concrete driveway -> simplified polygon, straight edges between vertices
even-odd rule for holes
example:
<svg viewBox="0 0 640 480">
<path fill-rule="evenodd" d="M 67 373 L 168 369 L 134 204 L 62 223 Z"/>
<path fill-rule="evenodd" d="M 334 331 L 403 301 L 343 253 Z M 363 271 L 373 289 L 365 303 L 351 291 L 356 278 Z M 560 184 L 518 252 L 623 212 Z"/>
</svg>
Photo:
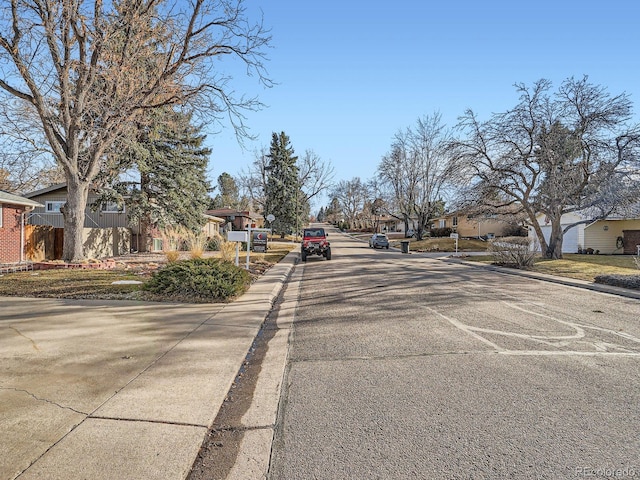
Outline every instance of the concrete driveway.
<svg viewBox="0 0 640 480">
<path fill-rule="evenodd" d="M 0 297 L 0 469 L 0 479 L 143 478 L 184 478 L 193 463 L 203 439 L 230 387 L 250 346 L 293 264 L 294 253 L 272 269 L 241 298 L 232 304 L 189 305 L 156 303 L 12 298 Z"/>
</svg>

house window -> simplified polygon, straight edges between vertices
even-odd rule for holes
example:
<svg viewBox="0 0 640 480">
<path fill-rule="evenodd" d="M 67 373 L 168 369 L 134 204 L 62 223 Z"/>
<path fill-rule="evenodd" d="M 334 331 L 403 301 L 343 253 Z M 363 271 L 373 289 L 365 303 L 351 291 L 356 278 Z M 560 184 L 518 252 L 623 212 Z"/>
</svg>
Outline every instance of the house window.
<svg viewBox="0 0 640 480">
<path fill-rule="evenodd" d="M 441 219 L 440 221 L 439 219 L 439 228 L 445 228 L 446 226 L 446 221 L 445 219 Z"/>
<path fill-rule="evenodd" d="M 120 213 L 124 212 L 124 206 L 120 207 L 116 202 L 106 202 L 102 204 L 101 203 L 101 207 L 100 211 L 103 213 Z"/>
<path fill-rule="evenodd" d="M 458 226 L 458 217 L 456 216 L 455 215 L 452 219 L 453 226 L 456 227 Z"/>
<path fill-rule="evenodd" d="M 162 251 L 163 249 L 163 243 L 162 239 L 156 238 L 154 238 L 153 241 L 153 251 Z"/>
<path fill-rule="evenodd" d="M 61 213 L 61 207 L 67 202 L 63 201 L 49 201 L 45 202 L 45 207 L 46 213 Z"/>
</svg>

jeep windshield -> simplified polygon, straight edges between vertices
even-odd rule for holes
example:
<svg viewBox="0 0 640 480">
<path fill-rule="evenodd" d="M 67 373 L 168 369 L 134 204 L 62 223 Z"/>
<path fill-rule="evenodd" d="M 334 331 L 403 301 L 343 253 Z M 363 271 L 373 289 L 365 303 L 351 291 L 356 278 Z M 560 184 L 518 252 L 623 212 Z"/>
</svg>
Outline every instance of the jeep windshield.
<svg viewBox="0 0 640 480">
<path fill-rule="evenodd" d="M 303 236 L 306 238 L 311 237 L 324 237 L 325 235 L 324 229 L 305 229 L 304 232 Z"/>
</svg>

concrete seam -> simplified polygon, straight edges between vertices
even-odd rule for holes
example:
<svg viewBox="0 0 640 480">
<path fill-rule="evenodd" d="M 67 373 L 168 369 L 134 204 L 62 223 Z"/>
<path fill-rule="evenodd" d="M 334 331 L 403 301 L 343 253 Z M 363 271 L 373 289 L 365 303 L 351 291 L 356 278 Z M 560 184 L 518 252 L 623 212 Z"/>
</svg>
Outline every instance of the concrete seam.
<svg viewBox="0 0 640 480">
<path fill-rule="evenodd" d="M 95 416 L 91 415 L 87 417 L 88 419 L 107 420 L 113 421 L 132 422 L 155 424 L 170 425 L 191 427 L 195 427 L 207 429 L 207 425 L 194 423 L 157 420 L 147 419 L 133 418 L 119 417 L 99 416 Z"/>
</svg>

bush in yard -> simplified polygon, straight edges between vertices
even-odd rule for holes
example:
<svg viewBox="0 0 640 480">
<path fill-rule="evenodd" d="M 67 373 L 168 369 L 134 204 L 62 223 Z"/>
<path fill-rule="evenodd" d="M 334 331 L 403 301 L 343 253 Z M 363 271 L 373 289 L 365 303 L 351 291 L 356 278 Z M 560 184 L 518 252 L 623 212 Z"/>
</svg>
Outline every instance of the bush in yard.
<svg viewBox="0 0 640 480">
<path fill-rule="evenodd" d="M 249 273 L 233 264 L 216 259 L 203 259 L 199 258 L 171 263 L 154 274 L 144 287 L 145 290 L 168 299 L 186 298 L 193 301 L 206 302 L 212 302 L 227 301 L 245 292 L 251 281 Z"/>
<path fill-rule="evenodd" d="M 619 287 L 633 289 L 640 289 L 640 275 L 631 275 L 609 274 L 604 274 L 595 276 L 594 281 L 596 283 L 609 285 Z"/>
<path fill-rule="evenodd" d="M 537 250 L 534 246 L 532 240 L 526 237 L 517 237 L 504 237 L 490 241 L 488 247 L 488 251 L 493 257 L 493 263 L 498 265 L 519 268 L 527 268 L 531 267 L 537 254 Z"/>
<path fill-rule="evenodd" d="M 449 237 L 453 231 L 450 227 L 446 227 L 442 228 L 432 228 L 430 231 L 430 235 L 433 237 Z"/>
</svg>

